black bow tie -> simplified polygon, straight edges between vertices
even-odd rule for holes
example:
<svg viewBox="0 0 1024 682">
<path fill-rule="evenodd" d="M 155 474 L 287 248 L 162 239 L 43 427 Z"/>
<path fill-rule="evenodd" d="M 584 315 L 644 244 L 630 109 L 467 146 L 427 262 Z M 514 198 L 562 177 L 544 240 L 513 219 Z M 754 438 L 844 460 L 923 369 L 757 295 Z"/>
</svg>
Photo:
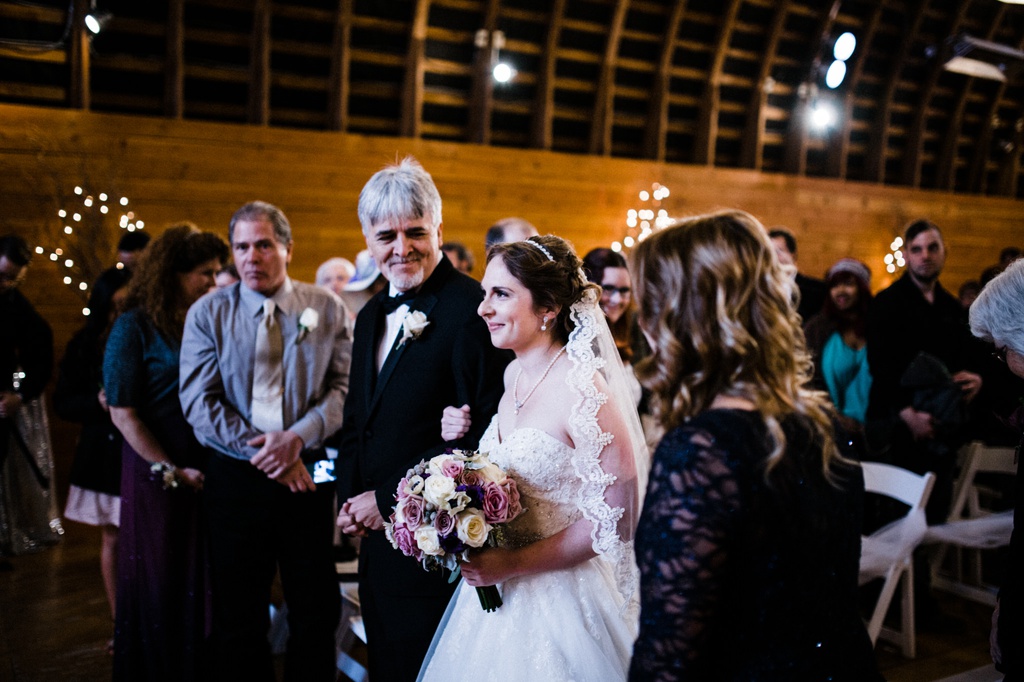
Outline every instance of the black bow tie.
<svg viewBox="0 0 1024 682">
<path fill-rule="evenodd" d="M 390 314 L 404 304 L 411 306 L 416 297 L 416 291 L 402 292 L 396 296 L 384 298 L 381 303 L 381 307 L 386 315 Z"/>
</svg>

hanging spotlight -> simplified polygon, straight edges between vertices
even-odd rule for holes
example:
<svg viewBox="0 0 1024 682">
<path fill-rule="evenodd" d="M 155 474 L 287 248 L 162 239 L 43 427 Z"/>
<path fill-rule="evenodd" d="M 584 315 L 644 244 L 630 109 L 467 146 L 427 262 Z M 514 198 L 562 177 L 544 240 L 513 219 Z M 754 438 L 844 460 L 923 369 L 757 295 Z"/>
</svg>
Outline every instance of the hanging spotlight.
<svg viewBox="0 0 1024 682">
<path fill-rule="evenodd" d="M 828 69 L 826 75 L 826 85 L 831 89 L 837 88 L 843 81 L 845 77 L 847 69 L 845 62 L 835 59 Z"/>
<path fill-rule="evenodd" d="M 501 83 L 507 83 L 515 76 L 516 72 L 511 66 L 503 62 L 500 62 L 493 67 L 493 76 L 496 82 Z"/>
<path fill-rule="evenodd" d="M 835 43 L 833 53 L 834 59 L 845 62 L 851 57 L 856 47 L 856 38 L 851 32 L 845 32 L 838 37 Z"/>
<path fill-rule="evenodd" d="M 98 35 L 113 17 L 112 13 L 108 11 L 96 11 L 95 9 L 85 17 L 85 24 L 88 30 L 94 35 Z"/>
</svg>

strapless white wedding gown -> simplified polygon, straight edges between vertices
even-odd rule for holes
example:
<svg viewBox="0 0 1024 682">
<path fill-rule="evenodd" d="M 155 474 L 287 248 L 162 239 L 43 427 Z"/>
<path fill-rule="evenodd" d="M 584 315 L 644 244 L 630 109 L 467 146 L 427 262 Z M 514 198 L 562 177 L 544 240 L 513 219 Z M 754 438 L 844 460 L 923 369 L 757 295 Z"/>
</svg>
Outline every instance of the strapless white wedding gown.
<svg viewBox="0 0 1024 682">
<path fill-rule="evenodd" d="M 463 582 L 457 590 L 436 633 L 418 679 L 437 682 L 511 682 L 521 680 L 525 682 L 613 682 L 627 677 L 636 624 L 624 613 L 610 565 L 597 557 L 573 567 L 514 579 L 498 585 L 504 605 L 490 614 L 482 610 L 475 589 Z M 541 430 L 518 428 L 499 443 L 495 416 L 481 441 L 480 449 L 517 481 L 525 513 L 507 526 L 509 543 L 522 545 L 558 532 L 581 517 L 576 501 L 579 482 L 571 463 L 573 449 Z"/>
</svg>

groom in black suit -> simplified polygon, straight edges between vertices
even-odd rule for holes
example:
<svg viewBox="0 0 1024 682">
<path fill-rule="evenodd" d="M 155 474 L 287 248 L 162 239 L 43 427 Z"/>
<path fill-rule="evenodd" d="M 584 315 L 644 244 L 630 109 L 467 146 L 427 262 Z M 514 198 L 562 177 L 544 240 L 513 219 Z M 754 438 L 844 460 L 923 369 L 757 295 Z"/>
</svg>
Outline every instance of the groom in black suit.
<svg viewBox="0 0 1024 682">
<path fill-rule="evenodd" d="M 441 252 L 441 198 L 430 176 L 415 160 L 408 158 L 375 174 L 360 193 L 358 212 L 367 245 L 390 286 L 370 299 L 357 318 L 351 370 L 351 388 L 346 402 L 339 451 L 339 526 L 348 534 L 363 536 L 359 561 L 360 600 L 368 642 L 370 679 L 380 682 L 413 681 L 454 588 L 441 572 L 426 572 L 418 562 L 393 548 L 383 534 L 383 522 L 391 513 L 398 483 L 410 467 L 451 447 L 475 448 L 502 396 L 505 355 L 492 347 L 486 325 L 476 312 L 483 295 L 478 282 L 455 270 Z M 467 404 L 472 407 L 470 432 L 457 442 L 445 443 L 440 436 L 443 408 Z"/>
</svg>

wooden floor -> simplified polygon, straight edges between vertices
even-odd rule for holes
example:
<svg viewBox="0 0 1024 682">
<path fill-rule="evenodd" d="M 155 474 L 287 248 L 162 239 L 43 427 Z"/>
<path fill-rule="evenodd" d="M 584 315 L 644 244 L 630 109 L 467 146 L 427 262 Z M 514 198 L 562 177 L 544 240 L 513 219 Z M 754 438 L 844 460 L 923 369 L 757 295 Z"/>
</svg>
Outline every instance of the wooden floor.
<svg viewBox="0 0 1024 682">
<path fill-rule="evenodd" d="M 86 682 L 108 680 L 111 674 L 111 659 L 104 649 L 112 628 L 99 574 L 98 561 L 99 536 L 96 529 L 68 522 L 64 540 L 60 545 L 38 554 L 14 558 L 14 570 L 0 573 L 0 682 Z M 985 607 L 950 597 L 941 601 L 944 607 L 968 623 L 969 633 L 960 636 L 918 635 L 918 659 L 908 662 L 893 651 L 881 648 L 878 653 L 880 665 L 889 682 L 929 682 L 989 664 L 987 638 L 990 611 Z"/>
</svg>

